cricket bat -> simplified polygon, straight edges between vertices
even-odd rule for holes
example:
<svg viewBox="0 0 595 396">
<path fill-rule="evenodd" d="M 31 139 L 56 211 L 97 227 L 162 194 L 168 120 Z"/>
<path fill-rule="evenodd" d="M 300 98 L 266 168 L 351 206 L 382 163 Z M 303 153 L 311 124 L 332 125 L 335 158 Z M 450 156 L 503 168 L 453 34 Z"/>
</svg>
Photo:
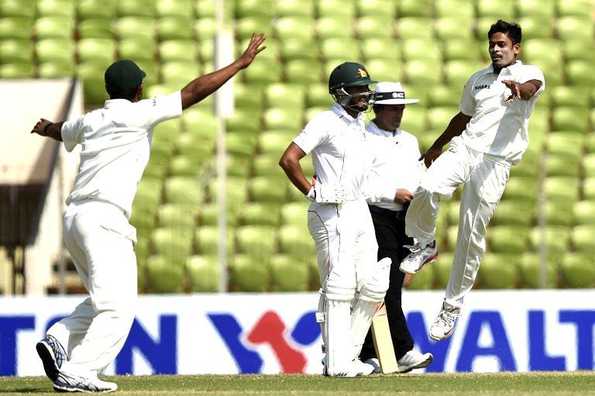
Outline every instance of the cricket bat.
<svg viewBox="0 0 595 396">
<path fill-rule="evenodd" d="M 372 332 L 374 345 L 379 361 L 382 373 L 387 374 L 397 372 L 398 368 L 398 364 L 396 358 L 392 341 L 391 334 L 388 322 L 386 308 L 383 302 L 378 308 L 372 320 Z"/>
</svg>

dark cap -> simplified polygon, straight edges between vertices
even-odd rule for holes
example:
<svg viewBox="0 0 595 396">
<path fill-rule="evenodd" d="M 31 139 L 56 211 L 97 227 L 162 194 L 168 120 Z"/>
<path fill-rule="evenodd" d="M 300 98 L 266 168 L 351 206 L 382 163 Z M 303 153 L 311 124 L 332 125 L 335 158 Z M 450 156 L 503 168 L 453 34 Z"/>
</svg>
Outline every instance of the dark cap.
<svg viewBox="0 0 595 396">
<path fill-rule="evenodd" d="M 110 65 L 106 70 L 104 76 L 106 88 L 109 94 L 127 92 L 138 87 L 142 83 L 143 79 L 146 75 L 144 71 L 134 62 L 130 60 L 124 59 L 123 60 L 119 60 Z"/>
<path fill-rule="evenodd" d="M 344 62 L 335 68 L 331 73 L 329 79 L 329 91 L 331 92 L 337 89 L 348 87 L 369 85 L 377 82 L 370 78 L 369 74 L 366 69 L 362 64 L 354 62 Z"/>
</svg>

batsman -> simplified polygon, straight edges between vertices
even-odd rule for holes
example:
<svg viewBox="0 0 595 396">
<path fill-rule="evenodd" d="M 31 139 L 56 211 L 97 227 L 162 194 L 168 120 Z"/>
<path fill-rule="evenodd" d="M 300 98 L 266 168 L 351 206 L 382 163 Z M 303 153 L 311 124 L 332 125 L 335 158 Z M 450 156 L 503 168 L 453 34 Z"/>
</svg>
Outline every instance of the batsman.
<svg viewBox="0 0 595 396">
<path fill-rule="evenodd" d="M 373 373 L 374 366 L 360 361 L 358 357 L 376 309 L 384 299 L 388 284 L 391 261 L 388 257 L 377 262 L 377 245 L 371 217 L 366 201 L 366 176 L 371 166 L 372 156 L 366 149 L 367 134 L 365 127 L 363 113 L 367 108 L 372 93 L 368 85 L 373 83 L 364 65 L 346 61 L 335 68 L 329 77 L 329 91 L 335 102 L 331 109 L 320 113 L 309 122 L 283 153 L 279 163 L 291 181 L 311 202 L 308 212 L 308 227 L 316 247 L 321 286 L 319 303 L 316 318 L 320 325 L 324 346 L 323 373 L 328 376 L 353 377 Z M 304 175 L 299 161 L 311 153 L 316 177 L 310 182 Z"/>
</svg>

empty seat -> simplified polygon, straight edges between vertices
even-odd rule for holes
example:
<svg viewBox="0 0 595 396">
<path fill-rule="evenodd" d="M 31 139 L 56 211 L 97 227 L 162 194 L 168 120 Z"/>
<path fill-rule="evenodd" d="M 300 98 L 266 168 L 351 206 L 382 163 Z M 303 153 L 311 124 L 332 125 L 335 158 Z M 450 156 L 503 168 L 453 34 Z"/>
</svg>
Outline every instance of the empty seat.
<svg viewBox="0 0 595 396">
<path fill-rule="evenodd" d="M 573 228 L 571 236 L 572 242 L 575 249 L 579 252 L 590 254 L 595 254 L 595 225 L 591 224 L 582 224 L 584 225 L 579 225 Z"/>
<path fill-rule="evenodd" d="M 519 273 L 520 277 L 519 282 L 519 287 L 526 288 L 541 288 L 541 268 L 540 255 L 529 253 L 522 256 L 519 268 Z M 557 273 L 556 266 L 550 261 L 546 261 L 546 282 L 545 286 L 549 288 L 556 287 L 557 285 Z"/>
<path fill-rule="evenodd" d="M 274 251 L 276 247 L 275 228 L 270 226 L 261 226 L 251 225 L 236 228 L 236 244 L 239 253 L 245 254 L 261 258 L 264 257 L 269 257 Z"/>
<path fill-rule="evenodd" d="M 568 254 L 562 259 L 560 267 L 561 277 L 561 286 L 572 288 L 591 288 L 595 287 L 595 267 L 592 256 L 591 254 L 587 255 L 576 254 L 578 255 Z"/>
<path fill-rule="evenodd" d="M 411 283 L 409 284 L 408 289 L 417 290 L 424 290 L 431 289 L 433 284 L 434 276 L 434 268 L 433 264 L 426 266 L 421 270 L 414 275 Z"/>
<path fill-rule="evenodd" d="M 280 252 L 296 257 L 312 257 L 315 255 L 314 244 L 307 230 L 303 225 L 297 224 L 288 224 L 282 226 L 279 231 L 279 244 Z"/>
<path fill-rule="evenodd" d="M 243 205 L 238 218 L 241 225 L 250 225 L 273 226 L 278 226 L 280 222 L 280 208 L 277 203 L 273 204 L 265 203 L 251 202 Z"/>
<path fill-rule="evenodd" d="M 187 228 L 191 229 L 194 227 L 195 219 L 195 215 L 194 210 L 186 205 L 174 204 L 165 204 L 160 206 L 157 213 L 158 217 L 159 226 L 173 228 Z"/>
<path fill-rule="evenodd" d="M 267 259 L 266 262 L 247 255 L 235 255 L 231 261 L 229 267 L 229 287 L 230 291 L 257 292 L 269 291 L 270 279 L 270 266 Z"/>
<path fill-rule="evenodd" d="M 290 292 L 307 291 L 309 288 L 309 268 L 307 263 L 303 261 L 297 260 L 293 257 L 285 255 L 274 255 L 271 259 L 270 265 L 271 269 L 271 291 L 282 292 Z"/>
<path fill-rule="evenodd" d="M 164 188 L 166 202 L 191 205 L 196 206 L 202 201 L 204 195 L 196 179 L 189 177 L 177 176 L 179 177 L 171 177 L 166 180 Z"/>
<path fill-rule="evenodd" d="M 192 247 L 192 230 L 187 228 L 169 227 L 165 228 L 157 228 L 152 231 L 151 238 L 152 250 L 157 254 L 167 259 L 173 264 L 183 265 L 187 257 L 191 253 Z"/>
<path fill-rule="evenodd" d="M 220 232 L 217 225 L 202 225 L 194 231 L 194 244 L 196 251 L 203 255 L 215 255 L 218 253 L 220 237 Z M 232 229 L 228 228 L 226 242 L 226 249 L 228 253 L 234 252 L 234 246 L 233 233 Z M 217 209 L 215 206 L 215 215 Z"/>
<path fill-rule="evenodd" d="M 478 279 L 481 289 L 507 289 L 514 288 L 518 282 L 517 277 L 517 269 L 519 265 L 519 256 L 511 254 L 494 254 L 488 253 L 481 259 L 481 266 L 478 275 Z"/>
<path fill-rule="evenodd" d="M 217 291 L 219 287 L 220 269 L 217 256 L 209 256 L 195 255 L 189 257 L 186 262 L 186 267 L 190 289 L 193 292 L 213 292 Z"/>
<path fill-rule="evenodd" d="M 489 241 L 490 251 L 495 253 L 510 254 L 517 254 L 525 252 L 527 250 L 529 229 L 523 226 L 493 226 L 488 229 L 487 236 Z"/>
<path fill-rule="evenodd" d="M 183 291 L 184 287 L 184 275 L 185 273 L 183 264 L 177 263 L 172 263 L 168 258 L 157 255 L 149 256 L 146 266 L 146 283 L 147 281 L 146 289 L 153 293 L 179 293 Z"/>
<path fill-rule="evenodd" d="M 250 198 L 255 201 L 264 202 L 281 202 L 285 197 L 286 192 L 284 184 L 288 182 L 281 183 L 277 180 L 266 177 L 254 177 L 248 181 L 248 189 Z"/>
</svg>

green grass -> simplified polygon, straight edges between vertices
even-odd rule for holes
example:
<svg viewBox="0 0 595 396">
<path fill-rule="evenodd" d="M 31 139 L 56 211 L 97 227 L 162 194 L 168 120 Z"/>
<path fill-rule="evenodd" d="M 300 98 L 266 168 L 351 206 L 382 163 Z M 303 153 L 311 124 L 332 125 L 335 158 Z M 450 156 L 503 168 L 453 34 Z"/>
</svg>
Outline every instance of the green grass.
<svg viewBox="0 0 595 396">
<path fill-rule="evenodd" d="M 132 376 L 107 378 L 119 384 L 118 395 L 301 395 L 388 395 L 398 393 L 410 395 L 425 395 L 429 393 L 436 395 L 581 395 L 595 395 L 595 372 L 572 372 L 570 373 L 530 373 L 526 374 L 510 373 L 482 374 L 415 374 L 384 376 L 375 376 L 351 379 L 327 378 L 321 376 L 287 375 L 264 376 L 260 375 L 206 376 Z M 44 377 L 0 377 L 0 394 L 32 394 L 41 395 L 54 393 L 48 380 Z"/>
</svg>

